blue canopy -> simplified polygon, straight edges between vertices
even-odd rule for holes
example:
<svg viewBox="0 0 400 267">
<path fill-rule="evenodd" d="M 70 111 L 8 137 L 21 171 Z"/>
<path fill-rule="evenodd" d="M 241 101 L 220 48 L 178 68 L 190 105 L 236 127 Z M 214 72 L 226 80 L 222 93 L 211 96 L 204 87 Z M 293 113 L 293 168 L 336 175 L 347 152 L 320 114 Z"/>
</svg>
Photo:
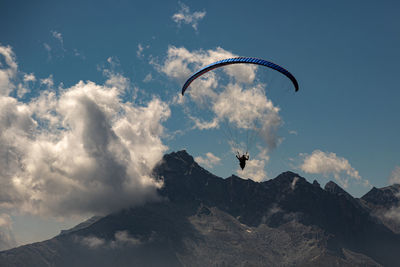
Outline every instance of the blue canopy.
<svg viewBox="0 0 400 267">
<path fill-rule="evenodd" d="M 194 80 L 202 75 L 207 72 L 216 68 L 232 64 L 238 64 L 242 63 L 251 64 L 261 65 L 275 70 L 283 74 L 291 80 L 295 88 L 296 93 L 299 88 L 298 83 L 294 76 L 288 71 L 282 67 L 278 65 L 268 61 L 261 59 L 254 58 L 248 57 L 238 57 L 236 58 L 231 58 L 218 61 L 211 64 L 201 69 L 192 75 L 185 83 L 182 89 L 182 96 L 189 86 Z"/>
</svg>

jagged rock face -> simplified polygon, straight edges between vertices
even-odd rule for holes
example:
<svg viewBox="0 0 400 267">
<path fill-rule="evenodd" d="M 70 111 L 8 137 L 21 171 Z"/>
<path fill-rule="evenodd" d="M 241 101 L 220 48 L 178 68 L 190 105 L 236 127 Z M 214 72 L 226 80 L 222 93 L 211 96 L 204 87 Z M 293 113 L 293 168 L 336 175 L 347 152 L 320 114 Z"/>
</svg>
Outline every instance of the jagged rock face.
<svg viewBox="0 0 400 267">
<path fill-rule="evenodd" d="M 363 204 L 369 208 L 371 214 L 382 221 L 386 226 L 396 233 L 400 233 L 400 184 L 395 184 L 393 185 L 381 188 L 377 188 L 373 187 L 368 193 L 363 196 L 360 200 Z"/>
<path fill-rule="evenodd" d="M 294 172 L 286 172 L 271 180 L 259 183 L 234 176 L 224 179 L 218 177 L 201 168 L 186 151 L 179 151 L 164 156 L 163 160 L 154 170 L 154 177 L 164 180 L 164 186 L 159 192 L 164 200 L 118 212 L 72 229 L 48 241 L 25 246 L 0 253 L 0 266 L 46 266 L 233 266 L 381 266 L 396 266 L 400 259 L 397 251 L 400 246 L 400 238 L 371 216 L 367 208 L 335 184 L 328 184 L 325 190 L 315 184 L 311 184 Z"/>
<path fill-rule="evenodd" d="M 362 197 L 363 200 L 369 203 L 371 203 L 375 205 L 379 205 L 388 208 L 400 204 L 400 186 L 399 184 L 395 184 L 390 186 L 382 188 L 379 189 L 374 187 L 366 194 Z"/>
</svg>

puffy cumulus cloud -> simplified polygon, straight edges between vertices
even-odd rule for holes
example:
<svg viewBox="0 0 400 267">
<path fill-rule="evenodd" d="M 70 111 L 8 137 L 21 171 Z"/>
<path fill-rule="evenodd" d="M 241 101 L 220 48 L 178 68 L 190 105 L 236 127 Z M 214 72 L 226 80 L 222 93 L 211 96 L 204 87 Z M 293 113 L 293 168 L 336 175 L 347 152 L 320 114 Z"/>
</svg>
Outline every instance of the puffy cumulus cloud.
<svg viewBox="0 0 400 267">
<path fill-rule="evenodd" d="M 389 179 L 389 183 L 392 184 L 400 184 L 400 166 L 396 166 L 394 170 L 393 170 Z"/>
<path fill-rule="evenodd" d="M 15 55 L 10 46 L 1 46 L 0 44 L 0 96 L 3 95 L 9 95 L 11 91 L 13 91 L 15 87 L 14 80 L 16 78 L 18 66 L 16 60 Z"/>
<path fill-rule="evenodd" d="M 193 29 L 197 31 L 198 23 L 199 21 L 205 17 L 206 13 L 206 11 L 198 11 L 191 13 L 189 7 L 182 3 L 178 3 L 180 4 L 180 10 L 172 16 L 173 21 L 178 24 L 179 27 L 182 23 L 186 24 L 190 24 L 193 28 Z"/>
<path fill-rule="evenodd" d="M 3 250 L 9 249 L 14 247 L 18 245 L 17 244 L 13 234 L 12 227 L 12 221 L 9 215 L 8 214 L 0 213 L 0 251 Z"/>
<path fill-rule="evenodd" d="M 338 182 L 344 187 L 347 188 L 349 179 L 347 178 L 350 177 L 354 178 L 357 180 L 361 180 L 361 176 L 359 175 L 358 171 L 353 168 L 348 161 L 348 160 L 342 157 L 338 157 L 335 153 L 324 152 L 319 150 L 314 150 L 311 155 L 305 154 L 300 154 L 303 158 L 303 162 L 300 167 L 301 170 L 307 173 L 318 174 L 323 174 L 324 176 L 333 175 Z M 345 177 L 341 177 L 343 172 L 345 175 Z"/>
<path fill-rule="evenodd" d="M 282 123 L 282 121 L 279 115 L 279 108 L 273 105 L 272 101 L 267 98 L 263 89 L 262 85 L 259 84 L 254 87 L 244 89 L 237 84 L 229 84 L 214 103 L 212 108 L 219 121 L 227 120 L 229 124 L 241 129 L 254 129 L 266 142 L 270 148 L 275 148 L 279 142 L 277 131 Z"/>
<path fill-rule="evenodd" d="M 251 158 L 247 161 L 246 166 L 243 170 L 239 167 L 236 172 L 238 176 L 239 176 L 246 179 L 247 178 L 251 179 L 257 182 L 260 182 L 268 179 L 267 174 L 265 170 L 265 168 L 269 160 L 269 157 L 266 149 L 262 149 L 258 155 L 257 155 L 253 158 Z"/>
<path fill-rule="evenodd" d="M 161 185 L 150 176 L 153 167 L 162 157 L 167 148 L 162 142 L 161 138 L 164 134 L 163 122 L 170 116 L 170 110 L 167 104 L 155 97 L 147 103 L 140 105 L 122 100 L 122 96 L 127 88 L 127 79 L 113 73 L 102 86 L 93 82 L 80 82 L 69 88 L 60 89 L 58 93 L 53 90 L 43 91 L 40 96 L 27 102 L 21 102 L 17 99 L 9 96 L 0 96 L 0 209 L 14 209 L 35 214 L 46 214 L 57 216 L 79 215 L 106 213 L 143 202 L 156 197 L 156 189 Z"/>
<path fill-rule="evenodd" d="M 214 153 L 208 152 L 205 155 L 205 157 L 200 157 L 202 156 L 195 157 L 195 161 L 201 165 L 202 165 L 208 168 L 212 168 L 216 165 L 220 163 L 221 159 L 213 154 Z"/>
</svg>

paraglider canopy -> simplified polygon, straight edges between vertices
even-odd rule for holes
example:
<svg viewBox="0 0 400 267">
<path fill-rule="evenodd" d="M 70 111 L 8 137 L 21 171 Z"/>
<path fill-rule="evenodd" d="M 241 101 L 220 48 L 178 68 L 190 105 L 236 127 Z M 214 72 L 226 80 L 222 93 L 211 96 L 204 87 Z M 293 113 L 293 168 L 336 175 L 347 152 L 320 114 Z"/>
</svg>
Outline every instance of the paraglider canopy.
<svg viewBox="0 0 400 267">
<path fill-rule="evenodd" d="M 283 74 L 291 80 L 294 86 L 296 93 L 299 88 L 298 83 L 295 77 L 288 71 L 282 67 L 276 64 L 262 59 L 247 57 L 238 57 L 236 58 L 231 58 L 218 61 L 211 64 L 201 69 L 192 75 L 185 83 L 182 88 L 182 94 L 183 96 L 186 90 L 193 81 L 202 75 L 211 70 L 224 66 L 234 64 L 254 64 L 263 66 L 268 67 L 277 71 Z"/>
</svg>

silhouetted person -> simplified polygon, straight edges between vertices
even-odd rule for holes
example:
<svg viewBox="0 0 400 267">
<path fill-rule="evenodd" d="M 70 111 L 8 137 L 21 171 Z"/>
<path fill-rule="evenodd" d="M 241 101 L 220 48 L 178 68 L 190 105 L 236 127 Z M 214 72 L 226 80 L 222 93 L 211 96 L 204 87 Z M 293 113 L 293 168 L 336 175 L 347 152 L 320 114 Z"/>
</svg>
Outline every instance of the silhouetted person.
<svg viewBox="0 0 400 267">
<path fill-rule="evenodd" d="M 249 160 L 249 156 L 247 152 L 241 156 L 240 155 L 238 151 L 236 156 L 240 163 L 240 166 L 243 171 L 244 167 L 245 169 L 246 161 Z"/>
</svg>

